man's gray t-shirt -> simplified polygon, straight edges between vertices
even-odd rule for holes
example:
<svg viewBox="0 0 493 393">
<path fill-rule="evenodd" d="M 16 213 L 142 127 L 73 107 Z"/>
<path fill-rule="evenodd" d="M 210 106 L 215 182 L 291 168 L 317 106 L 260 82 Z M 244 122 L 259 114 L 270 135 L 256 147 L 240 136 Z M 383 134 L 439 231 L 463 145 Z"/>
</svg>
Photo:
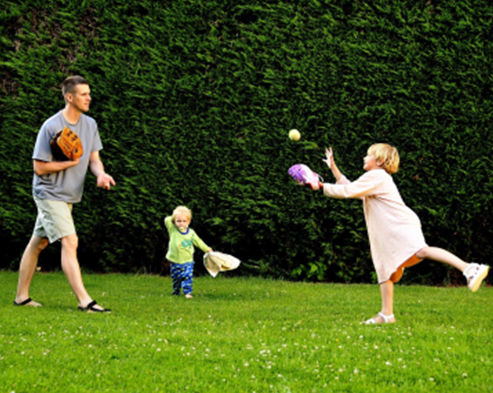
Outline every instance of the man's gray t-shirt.
<svg viewBox="0 0 493 393">
<path fill-rule="evenodd" d="M 50 146 L 50 142 L 54 135 L 66 126 L 77 134 L 81 140 L 84 153 L 83 154 L 78 165 L 56 173 L 39 176 L 34 173 L 33 186 L 33 194 L 36 198 L 76 203 L 81 201 L 85 178 L 88 168 L 90 156 L 92 152 L 101 150 L 102 146 L 96 122 L 93 118 L 82 114 L 76 124 L 69 124 L 61 111 L 56 114 L 44 122 L 38 134 L 32 159 L 47 162 L 53 161 L 53 154 Z"/>
</svg>

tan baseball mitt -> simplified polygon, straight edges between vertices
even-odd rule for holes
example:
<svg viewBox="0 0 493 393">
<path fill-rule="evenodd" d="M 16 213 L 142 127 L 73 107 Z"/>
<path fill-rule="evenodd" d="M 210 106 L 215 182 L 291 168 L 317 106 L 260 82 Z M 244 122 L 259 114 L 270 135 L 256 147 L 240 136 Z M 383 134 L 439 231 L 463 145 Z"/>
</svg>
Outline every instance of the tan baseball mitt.
<svg viewBox="0 0 493 393">
<path fill-rule="evenodd" d="M 51 148 L 56 161 L 70 160 L 73 161 L 79 158 L 83 155 L 83 149 L 81 141 L 77 134 L 73 131 L 68 128 L 69 127 L 64 127 L 64 129 L 56 133 L 52 139 L 50 143 Z"/>
<path fill-rule="evenodd" d="M 204 265 L 210 274 L 214 277 L 221 271 L 227 271 L 236 269 L 240 265 L 241 261 L 237 258 L 231 255 L 216 251 L 211 251 L 204 254 Z"/>
</svg>

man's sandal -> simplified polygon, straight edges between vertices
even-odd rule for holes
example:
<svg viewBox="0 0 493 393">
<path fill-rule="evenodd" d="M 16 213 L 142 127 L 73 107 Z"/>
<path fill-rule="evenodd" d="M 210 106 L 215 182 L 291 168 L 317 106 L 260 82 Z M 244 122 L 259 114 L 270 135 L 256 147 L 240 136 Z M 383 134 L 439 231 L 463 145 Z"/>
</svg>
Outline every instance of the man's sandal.
<svg viewBox="0 0 493 393">
<path fill-rule="evenodd" d="M 86 307 L 78 306 L 78 308 L 81 312 L 82 311 L 90 313 L 96 313 L 111 312 L 111 310 L 102 308 L 101 309 L 94 307 L 97 303 L 96 301 L 91 301 Z"/>
<path fill-rule="evenodd" d="M 466 269 L 463 273 L 466 278 L 467 278 L 468 282 L 468 287 L 472 292 L 476 292 L 480 287 L 482 282 L 488 274 L 489 266 L 483 264 L 471 263 Z"/>
<path fill-rule="evenodd" d="M 384 323 L 391 323 L 390 320 L 390 319 L 394 318 L 394 314 L 392 314 L 388 316 L 383 314 L 384 313 L 379 312 L 378 315 L 382 317 L 384 321 Z M 378 323 L 375 318 L 371 318 L 365 322 L 366 325 L 377 324 L 379 324 Z"/>
<path fill-rule="evenodd" d="M 42 305 L 38 303 L 33 301 L 30 297 L 22 302 L 18 303 L 15 301 L 13 302 L 15 306 L 27 306 L 38 307 Z M 29 305 L 30 302 L 34 303 L 33 305 Z"/>
</svg>

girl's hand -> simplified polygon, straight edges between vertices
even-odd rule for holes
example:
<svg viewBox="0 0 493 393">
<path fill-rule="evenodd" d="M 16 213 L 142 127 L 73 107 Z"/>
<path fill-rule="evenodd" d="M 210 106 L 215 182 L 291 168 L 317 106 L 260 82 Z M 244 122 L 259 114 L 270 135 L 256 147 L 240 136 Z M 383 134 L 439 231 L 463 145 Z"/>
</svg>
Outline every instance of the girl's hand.
<svg viewBox="0 0 493 393">
<path fill-rule="evenodd" d="M 334 160 L 333 156 L 333 152 L 331 147 L 330 147 L 325 151 L 326 157 L 327 158 L 322 160 L 327 164 L 327 165 L 331 170 L 333 167 Z"/>
</svg>

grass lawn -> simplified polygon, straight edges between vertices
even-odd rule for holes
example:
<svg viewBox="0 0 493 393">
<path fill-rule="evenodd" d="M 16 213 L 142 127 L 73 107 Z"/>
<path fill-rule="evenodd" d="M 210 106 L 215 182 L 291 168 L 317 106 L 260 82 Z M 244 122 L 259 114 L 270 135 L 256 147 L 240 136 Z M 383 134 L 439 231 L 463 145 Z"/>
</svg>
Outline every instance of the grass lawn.
<svg viewBox="0 0 493 393">
<path fill-rule="evenodd" d="M 474 295 L 465 288 L 445 288 L 414 286 L 395 286 L 397 324 L 373 326 L 360 325 L 361 320 L 374 316 L 381 304 L 378 285 L 307 284 L 259 279 L 228 278 L 226 274 L 216 278 L 200 277 L 194 279 L 194 300 L 171 296 L 171 281 L 169 277 L 128 275 L 85 275 L 84 280 L 89 293 L 102 305 L 113 310 L 112 314 L 89 314 L 78 311 L 76 301 L 62 273 L 35 274 L 30 295 L 44 306 L 39 308 L 12 306 L 17 283 L 17 273 L 0 271 L 0 393 L 43 392 L 339 392 L 484 392 L 493 391 L 493 287 L 483 287 Z"/>
</svg>

